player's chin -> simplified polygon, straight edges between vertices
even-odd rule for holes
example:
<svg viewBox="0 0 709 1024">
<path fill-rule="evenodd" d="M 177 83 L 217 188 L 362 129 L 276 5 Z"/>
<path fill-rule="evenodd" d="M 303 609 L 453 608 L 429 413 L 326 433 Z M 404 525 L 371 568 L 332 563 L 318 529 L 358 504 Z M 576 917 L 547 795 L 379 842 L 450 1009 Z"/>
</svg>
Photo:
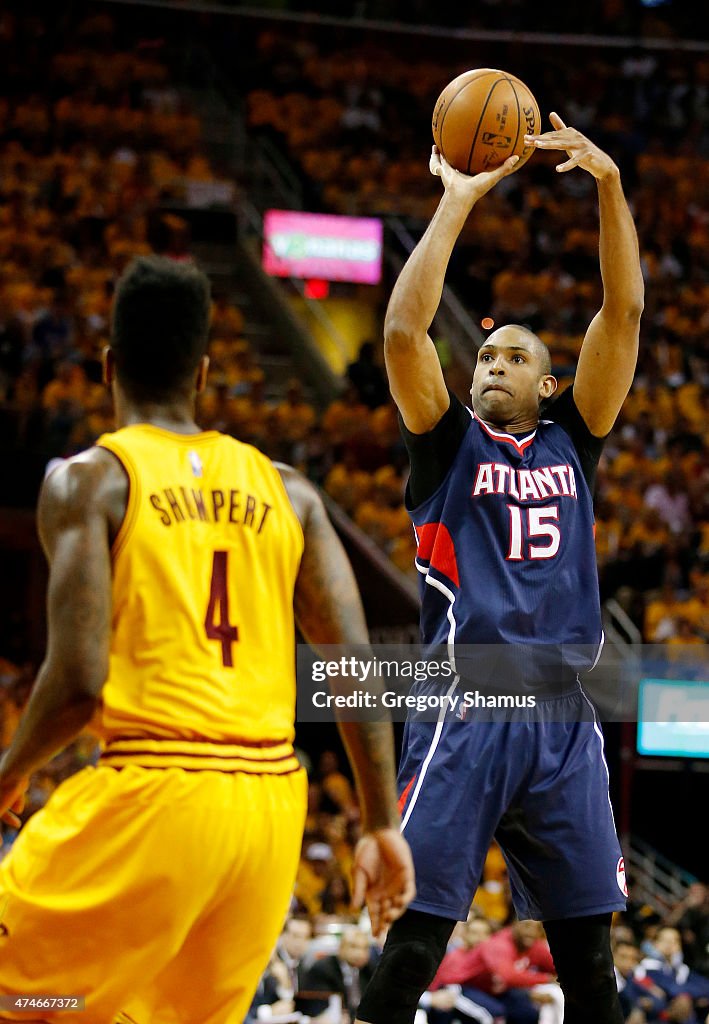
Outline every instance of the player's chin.
<svg viewBox="0 0 709 1024">
<path fill-rule="evenodd" d="M 481 414 L 483 418 L 507 417 L 510 412 L 514 410 L 514 398 L 509 393 L 499 390 L 488 390 L 481 395 L 476 405 L 476 410 Z"/>
</svg>

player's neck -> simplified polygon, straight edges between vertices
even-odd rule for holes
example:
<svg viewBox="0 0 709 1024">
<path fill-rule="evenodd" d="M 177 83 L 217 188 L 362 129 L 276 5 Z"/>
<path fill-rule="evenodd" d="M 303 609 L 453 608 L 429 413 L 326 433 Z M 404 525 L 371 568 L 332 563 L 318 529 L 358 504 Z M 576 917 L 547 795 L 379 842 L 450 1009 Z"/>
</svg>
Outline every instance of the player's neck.
<svg viewBox="0 0 709 1024">
<path fill-rule="evenodd" d="M 493 421 L 476 413 L 477 418 L 492 430 L 505 433 L 514 434 L 526 434 L 531 433 L 537 429 L 539 421 L 538 417 L 525 417 L 502 423 Z"/>
<path fill-rule="evenodd" d="M 198 433 L 202 430 L 195 422 L 194 401 L 180 398 L 171 402 L 138 402 L 123 396 L 116 396 L 116 421 L 119 428 L 142 424 L 146 424 L 177 433 L 186 434 Z"/>
</svg>

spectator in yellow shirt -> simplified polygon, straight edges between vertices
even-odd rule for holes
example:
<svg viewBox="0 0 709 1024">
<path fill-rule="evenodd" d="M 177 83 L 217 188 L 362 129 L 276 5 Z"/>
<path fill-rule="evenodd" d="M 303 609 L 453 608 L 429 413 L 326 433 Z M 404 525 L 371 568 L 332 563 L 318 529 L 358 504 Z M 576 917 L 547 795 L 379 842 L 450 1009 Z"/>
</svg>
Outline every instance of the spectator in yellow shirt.
<svg viewBox="0 0 709 1024">
<path fill-rule="evenodd" d="M 370 410 L 360 399 L 356 388 L 352 383 L 348 383 L 342 395 L 331 403 L 326 410 L 321 420 L 321 427 L 327 436 L 328 442 L 334 445 L 338 445 L 367 430 L 370 417 Z"/>
<path fill-rule="evenodd" d="M 678 619 L 682 612 L 682 604 L 673 588 L 669 584 L 665 584 L 657 596 L 647 603 L 644 618 L 644 636 L 647 643 L 663 643 L 674 633 Z"/>
<path fill-rule="evenodd" d="M 275 411 L 276 423 L 283 439 L 291 443 L 301 441 L 305 439 L 316 420 L 316 414 L 314 408 L 304 400 L 302 385 L 298 379 L 292 378 L 289 382 L 286 392 L 285 400 L 276 406 Z"/>
</svg>

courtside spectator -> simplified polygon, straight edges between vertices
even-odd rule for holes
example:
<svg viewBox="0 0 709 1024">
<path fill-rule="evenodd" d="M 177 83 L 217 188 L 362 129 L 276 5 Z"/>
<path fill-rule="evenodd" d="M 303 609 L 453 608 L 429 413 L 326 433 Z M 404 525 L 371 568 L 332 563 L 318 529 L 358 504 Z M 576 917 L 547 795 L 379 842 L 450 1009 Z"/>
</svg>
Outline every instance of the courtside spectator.
<svg viewBox="0 0 709 1024">
<path fill-rule="evenodd" d="M 659 1021 L 667 1003 L 666 994 L 647 977 L 637 978 L 636 974 L 641 958 L 641 952 L 633 942 L 617 940 L 613 946 L 614 968 L 621 1006 L 626 1020 L 630 1024 L 642 1024 L 646 1021 L 650 1024 Z"/>
<path fill-rule="evenodd" d="M 686 897 L 676 906 L 668 917 L 667 923 L 676 927 L 680 932 L 687 965 L 692 969 L 709 977 L 709 886 L 702 882 L 694 882 L 689 888 Z"/>
<path fill-rule="evenodd" d="M 304 971 L 301 962 L 313 937 L 313 930 L 310 921 L 304 917 L 288 917 L 269 965 L 260 982 L 253 1002 L 249 1011 L 249 1017 L 258 1020 L 268 1020 L 274 1017 L 293 1013 L 295 1009 L 295 996 L 303 986 Z"/>
<path fill-rule="evenodd" d="M 709 978 L 692 970 L 685 964 L 680 933 L 675 927 L 662 927 L 658 932 L 653 942 L 655 955 L 646 956 L 641 962 L 638 972 L 639 976 L 648 978 L 664 992 L 669 1001 L 675 1001 L 682 997 L 681 1002 L 691 1001 L 697 1018 L 704 1019 L 709 1011 Z"/>
<path fill-rule="evenodd" d="M 308 1016 L 316 1017 L 328 1010 L 328 997 L 318 999 L 313 993 L 341 996 L 343 1008 L 354 1021 L 361 996 L 373 973 L 372 953 L 370 939 L 366 933 L 352 927 L 347 929 L 340 940 L 339 949 L 336 955 L 323 957 L 315 962 L 306 973 L 303 980 L 303 994 L 297 1001 L 298 1008 Z"/>
<path fill-rule="evenodd" d="M 470 949 L 458 949 L 446 954 L 434 981 L 434 985 L 460 984 L 464 988 L 473 988 L 493 997 L 503 1006 L 508 1024 L 537 1024 L 540 1007 L 549 1007 L 549 1012 L 545 1013 L 546 1020 L 561 1022 L 560 1008 L 563 1004 L 558 986 L 549 987 L 555 982 L 555 969 L 547 942 L 543 939 L 540 923 L 533 921 L 518 921 Z"/>
</svg>

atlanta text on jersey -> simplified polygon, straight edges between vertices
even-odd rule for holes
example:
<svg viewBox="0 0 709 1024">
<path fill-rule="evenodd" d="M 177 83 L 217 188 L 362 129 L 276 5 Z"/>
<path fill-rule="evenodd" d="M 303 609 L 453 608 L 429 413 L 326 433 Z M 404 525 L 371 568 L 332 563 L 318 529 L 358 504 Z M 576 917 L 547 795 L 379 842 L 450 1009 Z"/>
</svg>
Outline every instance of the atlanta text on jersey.
<svg viewBox="0 0 709 1024">
<path fill-rule="evenodd" d="M 567 464 L 541 467 L 533 469 L 516 469 L 507 464 L 497 463 L 479 463 L 472 493 L 473 498 L 485 494 L 507 494 L 519 501 L 542 500 L 551 496 L 566 496 L 577 499 L 576 481 L 573 467 Z"/>
</svg>

